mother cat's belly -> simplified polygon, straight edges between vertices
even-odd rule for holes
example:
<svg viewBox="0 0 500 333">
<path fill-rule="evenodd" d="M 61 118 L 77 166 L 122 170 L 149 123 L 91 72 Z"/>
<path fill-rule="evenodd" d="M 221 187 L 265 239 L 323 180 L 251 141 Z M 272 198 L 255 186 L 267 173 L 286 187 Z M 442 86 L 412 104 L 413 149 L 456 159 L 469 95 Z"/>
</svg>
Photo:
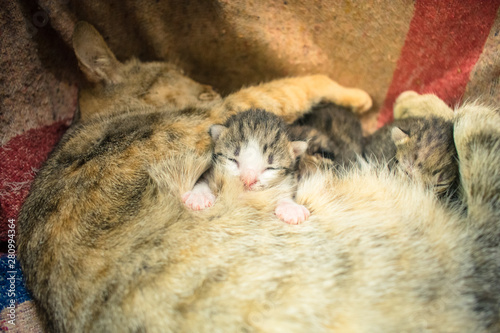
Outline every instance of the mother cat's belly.
<svg viewBox="0 0 500 333">
<path fill-rule="evenodd" d="M 203 212 L 190 212 L 179 203 L 167 204 L 153 213 L 149 223 L 161 223 L 164 213 L 175 211 L 175 221 L 170 217 L 163 220 L 169 226 L 158 241 L 161 246 L 148 249 L 150 270 L 144 272 L 144 282 L 139 290 L 133 292 L 133 299 L 142 314 L 169 318 L 164 323 L 175 330 L 211 332 L 221 327 L 244 329 L 259 328 L 266 332 L 297 331 L 321 331 L 326 328 L 343 331 L 370 331 L 374 324 L 388 332 L 394 328 L 445 327 L 453 331 L 467 331 L 472 320 L 459 282 L 467 270 L 458 263 L 466 254 L 455 246 L 463 240 L 457 227 L 458 219 L 437 205 L 433 196 L 412 185 L 382 180 L 370 173 L 334 183 L 330 176 L 317 176 L 304 184 L 299 191 L 297 200 L 308 205 L 312 214 L 309 221 L 299 226 L 291 226 L 283 223 L 272 214 L 273 191 L 263 192 L 259 198 L 249 197 L 228 185 L 213 207 Z M 367 184 L 375 185 L 372 191 Z"/>
</svg>

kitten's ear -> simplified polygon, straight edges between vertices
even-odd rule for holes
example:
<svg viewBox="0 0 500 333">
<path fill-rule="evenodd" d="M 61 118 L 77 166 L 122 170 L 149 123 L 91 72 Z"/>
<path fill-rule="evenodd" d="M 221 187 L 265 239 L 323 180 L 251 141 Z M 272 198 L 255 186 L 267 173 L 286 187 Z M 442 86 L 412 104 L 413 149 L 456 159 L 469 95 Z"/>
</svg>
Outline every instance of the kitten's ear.
<svg viewBox="0 0 500 333">
<path fill-rule="evenodd" d="M 107 83 L 118 83 L 121 79 L 119 72 L 121 64 L 109 48 L 103 38 L 95 28 L 90 24 L 81 20 L 75 26 L 73 34 L 73 48 L 79 63 L 80 68 L 90 82 L 99 82 L 103 81 Z"/>
<path fill-rule="evenodd" d="M 213 140 L 213 141 L 217 141 L 220 135 L 223 131 L 227 129 L 228 128 L 222 125 L 212 125 L 209 130 L 209 133 Z"/>
<path fill-rule="evenodd" d="M 308 145 L 306 141 L 292 141 L 291 144 L 293 151 L 294 157 L 296 157 L 300 156 L 306 152 Z"/>
<path fill-rule="evenodd" d="M 396 146 L 403 144 L 407 142 L 410 136 L 398 127 L 393 127 L 391 131 L 391 137 L 393 141 Z"/>
</svg>

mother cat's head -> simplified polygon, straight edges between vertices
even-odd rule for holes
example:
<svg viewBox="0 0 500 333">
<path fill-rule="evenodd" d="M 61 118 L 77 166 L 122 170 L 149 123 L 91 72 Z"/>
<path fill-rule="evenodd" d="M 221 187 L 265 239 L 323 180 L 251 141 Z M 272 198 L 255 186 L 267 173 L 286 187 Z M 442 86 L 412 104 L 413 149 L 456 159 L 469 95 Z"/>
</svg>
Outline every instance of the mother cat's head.
<svg viewBox="0 0 500 333">
<path fill-rule="evenodd" d="M 128 105 L 161 108 L 166 111 L 177 110 L 187 107 L 198 106 L 221 98 L 215 91 L 210 86 L 201 84 L 184 75 L 183 71 L 173 64 L 166 62 L 153 62 L 145 63 L 133 58 L 123 63 L 117 60 L 115 56 L 97 30 L 89 23 L 80 20 L 75 27 L 73 37 L 73 48 L 81 69 L 89 83 L 80 90 L 79 101 L 79 119 L 84 121 L 92 117 L 95 113 L 104 114 L 111 113 Z"/>
</svg>

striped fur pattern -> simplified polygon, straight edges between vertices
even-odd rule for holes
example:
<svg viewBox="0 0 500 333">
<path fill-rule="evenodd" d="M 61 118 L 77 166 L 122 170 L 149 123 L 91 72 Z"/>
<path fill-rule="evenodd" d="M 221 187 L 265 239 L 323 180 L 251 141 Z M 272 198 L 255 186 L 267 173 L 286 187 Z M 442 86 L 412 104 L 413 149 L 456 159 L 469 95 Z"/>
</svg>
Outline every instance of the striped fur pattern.
<svg viewBox="0 0 500 333">
<path fill-rule="evenodd" d="M 279 198 L 275 213 L 284 222 L 292 224 L 299 224 L 306 220 L 310 214 L 309 210 L 304 206 L 293 201 L 297 183 L 296 173 L 297 165 L 296 161 L 307 150 L 307 143 L 303 141 L 291 141 L 285 123 L 278 116 L 262 110 L 250 110 L 230 117 L 225 126 L 215 125 L 211 127 L 211 135 L 215 139 L 214 158 L 214 172 L 219 172 L 238 177 L 242 180 L 248 190 L 257 191 L 265 188 L 279 186 L 282 192 Z"/>
<path fill-rule="evenodd" d="M 440 197 L 449 197 L 456 192 L 458 183 L 458 166 L 456 150 L 453 140 L 453 123 L 438 117 L 410 117 L 403 119 L 397 119 L 390 124 L 386 125 L 370 136 L 365 138 L 364 155 L 367 159 L 381 163 L 386 163 L 392 168 L 398 168 L 411 177 L 423 181 Z"/>
<path fill-rule="evenodd" d="M 357 156 L 362 154 L 362 132 L 360 120 L 350 109 L 334 104 L 323 104 L 313 108 L 312 112 L 299 119 L 291 125 L 289 129 L 292 138 L 299 140 L 306 140 L 308 143 L 307 154 L 317 158 L 325 158 L 332 161 L 332 165 L 338 168 L 348 168 L 357 162 Z"/>
<path fill-rule="evenodd" d="M 364 138 L 364 157 L 371 161 L 388 164 L 390 168 L 399 170 L 411 177 L 422 181 L 429 187 L 433 189 L 437 196 L 446 200 L 455 199 L 459 181 L 457 154 L 453 138 L 453 111 L 442 101 L 437 96 L 429 94 L 420 95 L 412 91 L 407 91 L 399 96 L 394 107 L 394 114 L 395 120 L 391 123 L 384 126 L 368 137 Z"/>
<path fill-rule="evenodd" d="M 133 59 L 120 63 L 109 49 L 101 35 L 89 23 L 81 22 L 76 25 L 73 41 L 76 56 L 89 84 L 79 92 L 79 114 L 39 172 L 19 215 L 19 257 L 28 287 L 31 291 L 47 329 L 54 332 L 111 331 L 142 330 L 144 323 L 127 316 L 131 323 L 127 324 L 118 312 L 103 313 L 100 308 L 105 305 L 118 307 L 140 290 L 131 284 L 147 282 L 154 274 L 146 277 L 165 263 L 165 244 L 171 241 L 163 236 L 171 233 L 169 229 L 183 219 L 182 214 L 197 221 L 206 217 L 193 215 L 182 203 L 181 197 L 211 165 L 210 153 L 212 146 L 209 129 L 213 124 L 222 123 L 232 115 L 251 108 L 260 108 L 276 114 L 291 123 L 322 100 L 349 106 L 360 113 L 371 107 L 371 100 L 367 93 L 359 89 L 345 88 L 323 75 L 287 78 L 243 89 L 222 99 L 209 88 L 190 79 L 170 63 L 143 63 Z M 159 253 L 153 247 L 164 248 Z"/>
<path fill-rule="evenodd" d="M 272 213 L 281 189 L 273 187 L 257 192 L 243 190 L 241 182 L 221 175 L 221 185 L 217 203 L 209 210 L 197 213 L 185 208 L 179 197 L 188 182 L 193 182 L 210 162 L 210 154 L 200 156 L 192 150 L 166 157 L 143 168 L 145 181 L 128 182 L 119 173 L 104 202 L 91 202 L 99 189 L 94 185 L 82 193 L 77 183 L 68 183 L 68 188 L 50 187 L 52 192 L 35 190 L 23 210 L 20 251 L 28 283 L 53 331 L 138 331 L 205 332 L 220 331 L 303 332 L 313 327 L 315 331 L 434 332 L 498 332 L 499 292 L 496 288 L 498 277 L 498 182 L 499 120 L 467 116 L 466 107 L 458 124 L 457 141 L 464 198 L 468 208 L 466 217 L 440 204 L 424 186 L 405 177 L 368 165 L 339 174 L 318 171 L 300 182 L 296 200 L 311 210 L 310 220 L 300 226 L 290 226 L 278 220 Z M 68 190 L 78 194 L 79 201 L 63 199 Z M 72 217 L 65 217 L 63 205 L 72 204 Z M 480 131 L 477 126 L 495 120 L 495 125 Z M 61 177 L 54 175 L 39 182 Z"/>
</svg>

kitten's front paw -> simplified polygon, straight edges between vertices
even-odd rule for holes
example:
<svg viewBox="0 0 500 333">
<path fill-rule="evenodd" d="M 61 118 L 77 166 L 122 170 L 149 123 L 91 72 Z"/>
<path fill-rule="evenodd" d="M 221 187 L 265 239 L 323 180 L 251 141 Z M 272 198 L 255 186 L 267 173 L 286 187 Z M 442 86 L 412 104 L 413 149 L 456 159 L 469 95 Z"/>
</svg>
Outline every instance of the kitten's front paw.
<svg viewBox="0 0 500 333">
<path fill-rule="evenodd" d="M 212 193 L 204 192 L 188 191 L 181 197 L 186 206 L 194 210 L 202 210 L 206 208 L 211 207 L 215 201 L 215 197 Z"/>
<path fill-rule="evenodd" d="M 283 221 L 290 224 L 299 224 L 306 220 L 310 215 L 309 210 L 304 206 L 298 204 L 294 202 L 285 201 L 279 203 L 275 210 L 275 214 Z"/>
</svg>

